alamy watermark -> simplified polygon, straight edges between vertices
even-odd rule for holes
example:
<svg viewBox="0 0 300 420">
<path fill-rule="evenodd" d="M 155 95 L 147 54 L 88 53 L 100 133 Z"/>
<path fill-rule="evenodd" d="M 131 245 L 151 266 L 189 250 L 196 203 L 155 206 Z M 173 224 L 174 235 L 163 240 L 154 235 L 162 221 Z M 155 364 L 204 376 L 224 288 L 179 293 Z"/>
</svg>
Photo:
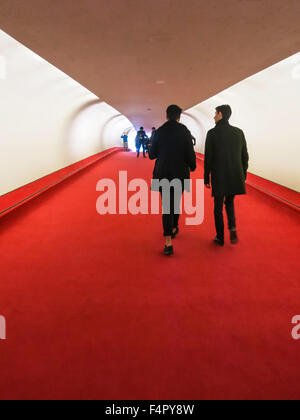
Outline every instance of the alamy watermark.
<svg viewBox="0 0 300 420">
<path fill-rule="evenodd" d="M 4 316 L 0 315 L 0 340 L 6 340 L 6 320 Z"/>
<path fill-rule="evenodd" d="M 97 200 L 96 207 L 98 214 L 103 215 L 117 215 L 128 215 L 126 214 L 136 215 L 140 214 L 147 215 L 157 215 L 161 213 L 160 208 L 160 195 L 157 191 L 161 192 L 162 200 L 163 214 L 183 214 L 183 208 L 186 215 L 185 224 L 190 226 L 203 224 L 204 218 L 204 180 L 202 179 L 180 181 L 178 178 L 171 181 L 165 179 L 161 180 L 152 180 L 152 188 L 150 189 L 147 181 L 140 178 L 133 179 L 128 184 L 128 175 L 127 171 L 120 171 L 119 174 L 118 186 L 113 179 L 102 179 L 97 183 L 96 190 L 102 193 Z M 193 203 L 193 196 L 195 196 L 195 203 Z M 129 198 L 129 193 L 133 193 Z M 117 200 L 119 204 L 117 207 Z"/>
<path fill-rule="evenodd" d="M 295 324 L 295 326 L 292 330 L 292 338 L 295 340 L 300 340 L 300 315 L 297 315 L 292 318 L 292 324 Z"/>
</svg>

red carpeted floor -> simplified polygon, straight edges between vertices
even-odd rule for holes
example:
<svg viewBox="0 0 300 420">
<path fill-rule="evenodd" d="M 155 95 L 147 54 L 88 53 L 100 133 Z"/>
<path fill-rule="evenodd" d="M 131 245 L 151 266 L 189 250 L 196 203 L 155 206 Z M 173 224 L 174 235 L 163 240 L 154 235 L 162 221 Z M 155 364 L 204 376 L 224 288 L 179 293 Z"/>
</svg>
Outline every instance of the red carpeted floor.
<svg viewBox="0 0 300 420">
<path fill-rule="evenodd" d="M 137 160 L 134 155 L 120 152 L 102 160 L 1 219 L 0 246 L 1 250 L 0 314 L 7 319 L 7 341 L 0 341 L 0 399 L 258 399 L 299 399 L 300 342 L 291 339 L 292 317 L 300 314 L 300 233 L 299 212 L 254 189 L 248 187 L 249 196 L 237 198 L 238 225 L 241 242 L 236 248 L 227 243 L 224 249 L 214 247 L 211 241 L 214 233 L 211 193 L 205 192 L 205 223 L 197 227 L 183 227 L 175 245 L 176 256 L 169 259 L 161 255 L 163 242 L 160 216 L 99 216 L 95 211 L 97 181 L 102 178 L 118 179 L 118 170 L 128 170 L 130 178 L 151 178 L 153 163 L 143 159 Z M 196 176 L 203 177 L 201 161 Z"/>
<path fill-rule="evenodd" d="M 75 174 L 84 168 L 93 164 L 119 150 L 121 148 L 113 148 L 101 152 L 97 154 L 54 172 L 19 188 L 1 196 L 0 197 L 0 217 L 9 212 L 14 210 L 25 202 L 29 201 L 33 198 L 38 196 L 59 183 L 65 181 L 65 179 Z"/>
</svg>

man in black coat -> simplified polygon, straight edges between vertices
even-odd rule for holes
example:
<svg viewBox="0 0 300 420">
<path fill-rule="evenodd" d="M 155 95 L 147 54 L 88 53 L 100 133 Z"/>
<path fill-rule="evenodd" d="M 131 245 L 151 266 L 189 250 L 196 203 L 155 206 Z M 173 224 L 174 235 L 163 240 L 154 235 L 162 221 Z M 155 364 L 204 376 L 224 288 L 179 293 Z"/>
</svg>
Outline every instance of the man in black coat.
<svg viewBox="0 0 300 420">
<path fill-rule="evenodd" d="M 216 245 L 224 246 L 224 229 L 223 208 L 225 203 L 229 226 L 231 243 L 236 244 L 238 240 L 236 229 L 236 223 L 234 203 L 235 196 L 246 194 L 245 182 L 247 177 L 248 164 L 249 158 L 246 140 L 243 131 L 229 124 L 229 120 L 232 114 L 232 111 L 229 105 L 223 105 L 216 108 L 216 113 L 215 117 L 216 127 L 208 132 L 207 137 L 205 151 L 205 184 L 207 188 L 212 188 L 212 194 L 215 200 L 215 207 L 214 211 L 217 236 L 215 240 Z"/>
<path fill-rule="evenodd" d="M 169 194 L 166 194 L 164 189 L 161 184 L 158 189 L 161 193 L 163 202 L 163 219 L 164 235 L 166 238 L 165 255 L 173 255 L 173 250 L 172 241 L 179 232 L 178 224 L 180 213 L 180 203 L 184 189 L 189 187 L 185 180 L 190 180 L 190 171 L 195 171 L 196 167 L 196 156 L 194 151 L 191 132 L 184 125 L 179 123 L 182 111 L 182 109 L 176 105 L 171 105 L 167 110 L 167 122 L 154 133 L 152 145 L 149 150 L 149 158 L 156 161 L 153 177 L 154 184 L 160 184 L 165 180 L 176 183 L 179 188 L 171 187 Z"/>
</svg>

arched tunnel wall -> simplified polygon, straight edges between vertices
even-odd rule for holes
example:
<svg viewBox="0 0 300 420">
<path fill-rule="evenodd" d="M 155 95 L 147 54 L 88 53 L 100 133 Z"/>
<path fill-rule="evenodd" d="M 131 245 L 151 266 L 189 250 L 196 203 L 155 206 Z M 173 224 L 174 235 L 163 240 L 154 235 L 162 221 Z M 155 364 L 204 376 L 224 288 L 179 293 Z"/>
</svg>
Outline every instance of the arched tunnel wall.
<svg viewBox="0 0 300 420">
<path fill-rule="evenodd" d="M 132 125 L 128 119 L 75 81 L 3 32 L 0 31 L 0 184 L 0 196 L 55 171 L 65 167 L 111 147 L 121 145 L 120 134 L 124 131 L 129 131 Z M 203 153 L 207 131 L 214 126 L 213 118 L 216 106 L 228 102 L 233 108 L 232 124 L 241 127 L 246 134 L 250 155 L 250 171 L 257 175 L 300 192 L 300 167 L 299 163 L 300 149 L 299 105 L 300 89 L 300 53 L 299 53 L 241 82 L 200 104 L 186 111 L 181 120 L 187 125 L 197 139 L 197 151 Z"/>
<path fill-rule="evenodd" d="M 112 107 L 101 101 L 93 94 L 78 83 L 0 30 L 0 125 L 1 129 L 0 138 L 0 195 L 4 194 L 18 188 L 44 176 L 88 157 L 109 148 L 121 145 L 120 133 L 132 126 L 129 120 Z"/>
<path fill-rule="evenodd" d="M 250 156 L 250 164 L 249 171 L 259 176 L 284 186 L 300 192 L 300 166 L 299 162 L 300 150 L 299 100 L 300 96 L 300 53 L 291 57 L 257 74 L 252 76 L 202 103 L 186 111 L 182 118 L 182 122 L 188 126 L 197 139 L 197 151 L 204 154 L 205 140 L 207 131 L 215 126 L 213 119 L 216 105 L 231 104 L 233 111 L 231 124 L 239 127 L 244 130 L 248 144 Z"/>
</svg>

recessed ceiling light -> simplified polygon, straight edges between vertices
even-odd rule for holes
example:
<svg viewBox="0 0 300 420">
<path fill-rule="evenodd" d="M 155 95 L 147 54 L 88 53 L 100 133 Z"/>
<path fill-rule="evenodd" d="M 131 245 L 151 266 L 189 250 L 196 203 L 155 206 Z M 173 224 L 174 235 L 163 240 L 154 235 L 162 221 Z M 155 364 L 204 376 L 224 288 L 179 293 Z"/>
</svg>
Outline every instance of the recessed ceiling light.
<svg viewBox="0 0 300 420">
<path fill-rule="evenodd" d="M 156 34 L 153 34 L 149 39 L 150 42 L 169 42 L 175 39 L 176 39 L 176 37 L 170 34 L 164 33 L 160 33 Z"/>
<path fill-rule="evenodd" d="M 164 80 L 159 80 L 155 82 L 157 83 L 155 84 L 162 85 L 166 83 Z"/>
</svg>

